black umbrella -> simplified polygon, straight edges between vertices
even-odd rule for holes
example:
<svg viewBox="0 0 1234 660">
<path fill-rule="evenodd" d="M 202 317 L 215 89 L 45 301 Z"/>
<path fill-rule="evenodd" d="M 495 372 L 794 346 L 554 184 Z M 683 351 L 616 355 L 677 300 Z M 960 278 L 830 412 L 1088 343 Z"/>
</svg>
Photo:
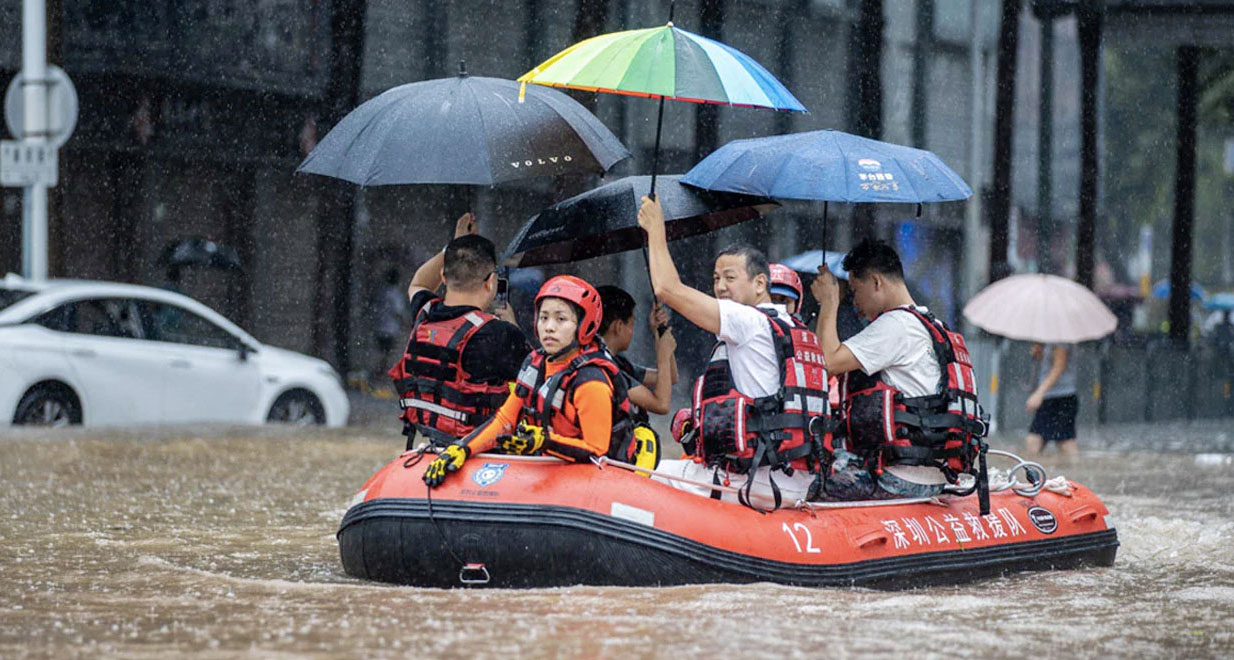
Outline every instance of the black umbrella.
<svg viewBox="0 0 1234 660">
<path fill-rule="evenodd" d="M 461 69 L 458 77 L 406 84 L 389 90 L 354 109 L 331 130 L 300 165 L 297 171 L 335 177 L 366 186 L 404 184 L 461 184 L 490 185 L 510 180 L 579 172 L 602 173 L 630 154 L 615 136 L 587 109 L 561 92 L 532 85 L 520 99 L 519 84 L 508 80 L 469 76 Z"/>
<path fill-rule="evenodd" d="M 572 262 L 644 247 L 644 235 L 636 221 L 641 198 L 650 192 L 651 176 L 632 176 L 620 179 L 553 205 L 530 219 L 511 242 L 501 260 L 504 264 L 522 267 L 545 264 Z M 778 205 L 773 200 L 756 196 L 702 190 L 679 185 L 680 175 L 662 175 L 657 178 L 656 193 L 664 211 L 667 237 L 670 241 L 711 231 L 759 217 Z"/>
<path fill-rule="evenodd" d="M 161 256 L 161 262 L 165 265 L 171 267 L 196 266 L 210 268 L 240 270 L 243 266 L 236 250 L 230 247 L 202 237 L 190 237 L 169 244 Z"/>
</svg>

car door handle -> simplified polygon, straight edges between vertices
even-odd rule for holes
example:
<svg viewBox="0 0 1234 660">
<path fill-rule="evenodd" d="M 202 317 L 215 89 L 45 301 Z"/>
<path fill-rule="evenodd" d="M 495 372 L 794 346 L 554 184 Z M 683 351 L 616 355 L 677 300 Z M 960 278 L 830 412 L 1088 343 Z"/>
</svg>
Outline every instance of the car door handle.
<svg viewBox="0 0 1234 660">
<path fill-rule="evenodd" d="M 85 348 L 72 349 L 71 354 L 77 357 L 81 357 L 90 358 L 97 356 L 97 352 L 91 349 Z"/>
<path fill-rule="evenodd" d="M 175 368 L 181 368 L 186 369 L 191 368 L 192 365 L 190 361 L 182 359 L 175 359 L 170 362 L 170 367 Z"/>
</svg>

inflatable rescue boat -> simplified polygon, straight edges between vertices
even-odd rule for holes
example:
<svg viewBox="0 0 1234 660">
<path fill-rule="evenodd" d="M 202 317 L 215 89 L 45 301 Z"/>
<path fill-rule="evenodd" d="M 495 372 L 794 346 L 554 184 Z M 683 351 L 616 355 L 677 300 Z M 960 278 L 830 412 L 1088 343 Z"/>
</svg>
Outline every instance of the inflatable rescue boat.
<svg viewBox="0 0 1234 660">
<path fill-rule="evenodd" d="M 337 532 L 343 568 L 354 578 L 438 588 L 473 585 L 507 588 L 551 587 L 581 584 L 635 586 L 767 582 L 804 586 L 860 586 L 895 588 L 958 582 L 1019 571 L 1112 565 L 1119 543 L 1104 506 L 1091 491 L 1071 481 L 1043 490 L 1044 474 L 1035 487 L 1016 490 L 1014 480 L 990 496 L 990 513 L 981 516 L 977 496 L 944 496 L 927 500 L 841 503 L 787 503 L 767 514 L 743 505 L 695 495 L 613 464 L 566 464 L 554 458 L 478 454 L 431 493 L 420 478 L 432 457 L 409 452 L 382 468 L 358 491 Z"/>
</svg>

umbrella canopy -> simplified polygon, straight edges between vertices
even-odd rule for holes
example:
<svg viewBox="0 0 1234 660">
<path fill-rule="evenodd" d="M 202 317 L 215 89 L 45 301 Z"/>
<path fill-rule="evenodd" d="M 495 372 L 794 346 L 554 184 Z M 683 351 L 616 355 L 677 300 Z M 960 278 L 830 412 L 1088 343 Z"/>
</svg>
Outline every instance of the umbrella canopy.
<svg viewBox="0 0 1234 660">
<path fill-rule="evenodd" d="M 1073 343 L 1101 338 L 1113 332 L 1117 326 L 1117 319 L 1097 296 L 1080 284 L 1059 276 L 1044 274 L 1023 274 L 1005 278 L 990 285 L 973 297 L 964 307 L 963 314 L 973 324 L 991 333 L 1013 339 L 1046 343 Z"/>
<path fill-rule="evenodd" d="M 519 82 L 599 92 L 625 94 L 659 99 L 650 193 L 654 198 L 665 99 L 807 112 L 804 106 L 766 70 L 751 58 L 725 44 L 673 27 L 670 3 L 670 20 L 665 26 L 604 34 L 578 43 L 558 53 L 519 78 Z"/>
<path fill-rule="evenodd" d="M 335 177 L 366 186 L 404 184 L 463 184 L 486 185 L 525 178 L 579 172 L 602 173 L 630 154 L 620 142 L 591 112 L 562 92 L 537 87 L 523 94 L 514 81 L 461 74 L 457 77 L 419 82 L 395 87 L 359 106 L 340 121 L 306 158 L 297 171 Z"/>
<path fill-rule="evenodd" d="M 823 250 L 810 250 L 792 256 L 779 262 L 795 271 L 811 274 L 817 274 L 817 269 L 823 262 Z M 847 253 L 826 251 L 826 263 L 831 273 L 837 278 L 843 280 L 848 280 L 848 272 L 842 268 L 842 262 Z"/>
<path fill-rule="evenodd" d="M 523 267 L 536 265 L 572 262 L 643 247 L 643 233 L 636 221 L 641 198 L 649 193 L 651 176 L 633 176 L 617 180 L 549 207 L 526 222 L 511 242 L 501 260 L 503 264 Z M 659 199 L 665 215 L 667 237 L 670 241 L 714 230 L 758 217 L 777 206 L 774 201 L 759 197 L 702 191 L 681 186 L 678 182 L 679 175 L 663 175 L 659 182 Z"/>
<path fill-rule="evenodd" d="M 202 237 L 190 237 L 179 241 L 171 243 L 167 246 L 160 258 L 162 264 L 173 267 L 194 266 L 223 269 L 240 270 L 243 266 L 236 250 L 230 247 Z"/>
<path fill-rule="evenodd" d="M 1169 297 L 1170 293 L 1170 281 L 1167 279 L 1163 279 L 1156 282 L 1151 289 L 1151 293 L 1154 298 L 1161 299 L 1165 299 Z M 1206 291 L 1197 282 L 1191 282 L 1189 289 L 1190 297 L 1195 300 L 1200 301 L 1204 301 L 1206 296 Z"/>
<path fill-rule="evenodd" d="M 671 22 L 664 26 L 603 34 L 580 42 L 561 51 L 519 78 L 517 81 L 596 92 L 615 93 L 663 99 L 807 112 L 805 107 L 770 73 L 750 57 L 727 45 L 675 27 Z"/>
<path fill-rule="evenodd" d="M 1204 308 L 1212 310 L 1234 310 L 1234 293 L 1225 292 L 1221 292 L 1208 297 L 1204 302 Z"/>
<path fill-rule="evenodd" d="M 682 182 L 699 188 L 787 199 L 848 202 L 918 203 L 963 200 L 973 195 L 971 188 L 932 152 L 883 142 L 832 130 L 816 131 L 732 141 L 712 153 L 687 173 Z"/>
</svg>

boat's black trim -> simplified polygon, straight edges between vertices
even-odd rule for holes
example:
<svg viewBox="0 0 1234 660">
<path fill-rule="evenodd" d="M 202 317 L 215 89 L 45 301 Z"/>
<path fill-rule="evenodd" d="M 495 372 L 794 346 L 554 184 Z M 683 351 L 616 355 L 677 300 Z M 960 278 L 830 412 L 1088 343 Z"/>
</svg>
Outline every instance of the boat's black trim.
<svg viewBox="0 0 1234 660">
<path fill-rule="evenodd" d="M 1016 571 L 1070 568 L 1085 565 L 1111 566 L 1118 546 L 1116 530 L 962 550 L 939 551 L 836 565 L 792 564 L 727 551 L 639 523 L 572 507 L 434 500 L 432 507 L 441 532 L 429 521 L 427 501 L 421 499 L 379 499 L 358 504 L 346 513 L 338 533 L 342 561 L 348 575 L 379 581 L 438 587 L 458 586 L 459 567 L 443 543 L 442 534 L 465 562 L 483 562 L 492 576 L 491 587 L 545 587 L 578 584 L 617 585 L 662 585 L 717 582 L 738 583 L 765 581 L 804 586 L 862 586 L 897 588 L 958 582 Z"/>
</svg>

